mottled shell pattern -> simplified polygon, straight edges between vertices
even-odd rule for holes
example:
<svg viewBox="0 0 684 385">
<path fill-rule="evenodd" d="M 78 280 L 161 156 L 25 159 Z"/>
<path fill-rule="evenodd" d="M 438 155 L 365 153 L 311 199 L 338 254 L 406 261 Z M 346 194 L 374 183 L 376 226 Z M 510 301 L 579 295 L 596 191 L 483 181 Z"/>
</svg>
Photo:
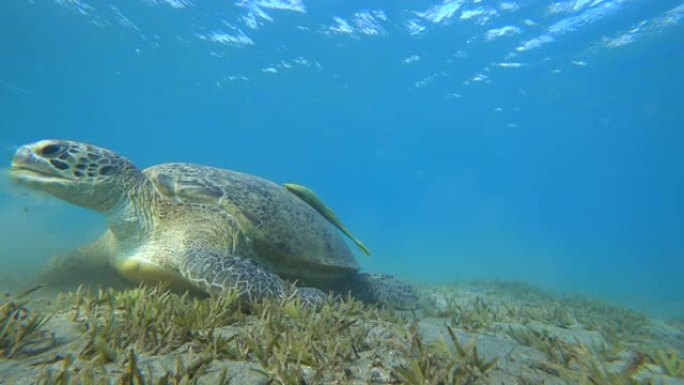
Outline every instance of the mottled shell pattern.
<svg viewBox="0 0 684 385">
<path fill-rule="evenodd" d="M 278 274 L 291 279 L 320 280 L 342 277 L 359 269 L 358 263 L 337 229 L 315 209 L 282 186 L 262 178 L 234 171 L 183 163 L 168 163 L 154 166 L 142 171 L 154 184 L 160 194 L 179 203 L 198 203 L 212 205 L 224 210 L 236 219 L 243 233 L 249 241 L 254 252 L 252 257 Z"/>
</svg>

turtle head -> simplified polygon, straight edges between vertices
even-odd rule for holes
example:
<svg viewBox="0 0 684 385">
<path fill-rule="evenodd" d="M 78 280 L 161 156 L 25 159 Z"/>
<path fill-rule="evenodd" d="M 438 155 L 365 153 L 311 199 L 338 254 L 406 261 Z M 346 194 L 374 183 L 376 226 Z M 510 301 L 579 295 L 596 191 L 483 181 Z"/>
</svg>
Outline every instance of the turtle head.
<svg viewBox="0 0 684 385">
<path fill-rule="evenodd" d="M 76 205 L 102 212 L 107 212 L 116 206 L 135 183 L 131 183 L 140 173 L 133 163 L 112 151 L 82 143 L 63 140 L 43 140 L 38 142 L 20 147 L 16 152 L 12 160 L 10 174 L 16 182 L 29 188 L 52 195 Z"/>
</svg>

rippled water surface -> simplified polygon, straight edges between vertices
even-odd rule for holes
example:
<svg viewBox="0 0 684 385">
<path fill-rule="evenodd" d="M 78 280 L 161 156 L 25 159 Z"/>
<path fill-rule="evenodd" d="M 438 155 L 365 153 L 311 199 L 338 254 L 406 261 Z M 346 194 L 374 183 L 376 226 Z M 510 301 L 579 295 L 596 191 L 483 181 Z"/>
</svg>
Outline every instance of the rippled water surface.
<svg viewBox="0 0 684 385">
<path fill-rule="evenodd" d="M 417 282 L 451 282 L 479 278 L 514 279 L 551 289 L 592 295 L 668 317 L 684 317 L 684 233 L 684 115 L 681 104 L 684 99 L 684 3 L 678 1 L 616 0 L 537 1 L 530 0 L 354 1 L 247 0 L 233 1 L 149 0 L 14 0 L 0 2 L 0 150 L 6 166 L 17 146 L 45 138 L 65 138 L 93 143 L 120 152 L 141 167 L 172 161 L 194 162 L 248 172 L 280 182 L 296 182 L 312 187 L 373 252 L 373 258 L 357 257 L 367 271 L 391 273 Z M 4 286 L 18 285 L 54 256 L 95 238 L 106 226 L 96 214 L 13 187 L 4 172 L 0 180 L 0 269 L 10 276 Z"/>
</svg>

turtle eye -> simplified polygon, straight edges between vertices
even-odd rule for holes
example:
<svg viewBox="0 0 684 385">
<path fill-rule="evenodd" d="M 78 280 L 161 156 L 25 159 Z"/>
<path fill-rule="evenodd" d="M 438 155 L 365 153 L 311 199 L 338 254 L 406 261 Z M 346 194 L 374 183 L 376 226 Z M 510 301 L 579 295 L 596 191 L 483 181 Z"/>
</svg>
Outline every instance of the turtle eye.
<svg viewBox="0 0 684 385">
<path fill-rule="evenodd" d="M 62 151 L 62 147 L 58 144 L 49 144 L 42 147 L 38 150 L 39 155 L 47 157 L 51 157 L 56 155 Z"/>
</svg>

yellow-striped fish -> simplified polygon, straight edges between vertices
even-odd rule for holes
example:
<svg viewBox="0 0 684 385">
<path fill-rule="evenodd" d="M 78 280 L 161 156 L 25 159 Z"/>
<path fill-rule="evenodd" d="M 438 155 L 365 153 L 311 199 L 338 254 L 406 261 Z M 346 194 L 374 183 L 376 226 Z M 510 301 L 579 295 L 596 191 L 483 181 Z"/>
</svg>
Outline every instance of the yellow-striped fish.
<svg viewBox="0 0 684 385">
<path fill-rule="evenodd" d="M 287 183 L 283 185 L 287 188 L 286 189 L 311 206 L 330 222 L 338 228 L 343 233 L 351 239 L 355 244 L 366 256 L 370 256 L 371 254 L 367 247 L 348 230 L 341 222 L 330 208 L 310 189 L 305 186 Z"/>
</svg>

